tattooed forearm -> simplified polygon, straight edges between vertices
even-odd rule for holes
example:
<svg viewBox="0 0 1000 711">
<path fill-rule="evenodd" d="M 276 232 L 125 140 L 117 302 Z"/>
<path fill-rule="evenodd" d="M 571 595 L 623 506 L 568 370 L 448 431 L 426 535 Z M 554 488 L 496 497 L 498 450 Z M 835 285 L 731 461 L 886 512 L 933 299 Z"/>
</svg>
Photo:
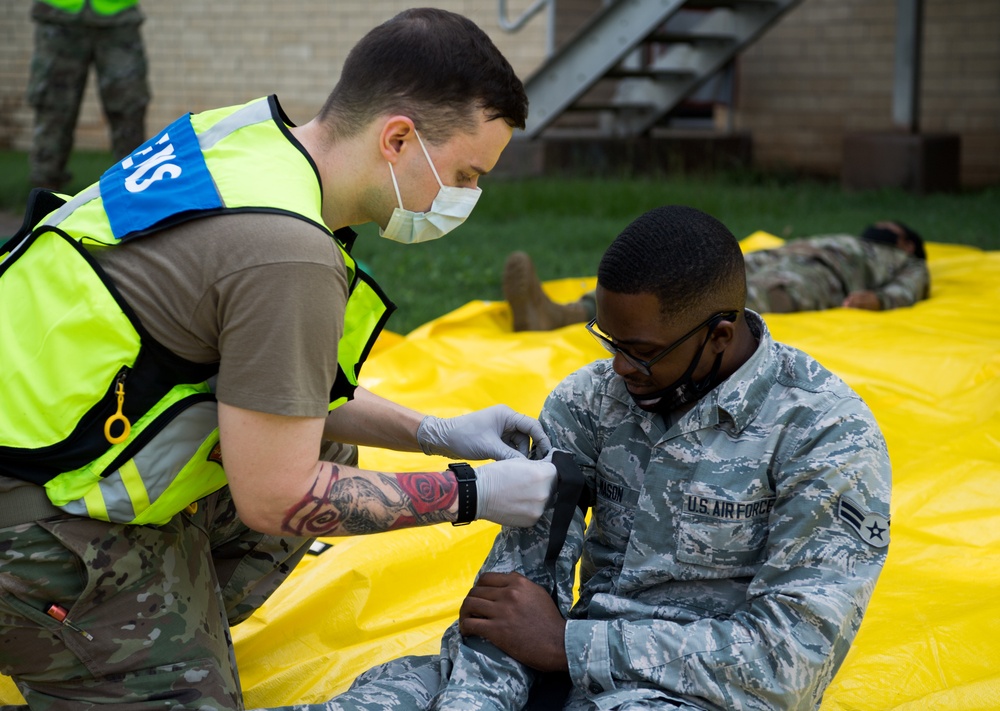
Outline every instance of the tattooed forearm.
<svg viewBox="0 0 1000 711">
<path fill-rule="evenodd" d="M 283 522 L 283 529 L 292 535 L 308 537 L 365 534 L 407 527 L 438 523 L 453 519 L 447 511 L 457 498 L 457 484 L 450 472 L 429 472 L 390 474 L 378 473 L 376 480 L 363 476 L 341 476 L 341 469 L 334 464 L 325 464 L 308 494 L 296 505 L 289 509 Z"/>
</svg>

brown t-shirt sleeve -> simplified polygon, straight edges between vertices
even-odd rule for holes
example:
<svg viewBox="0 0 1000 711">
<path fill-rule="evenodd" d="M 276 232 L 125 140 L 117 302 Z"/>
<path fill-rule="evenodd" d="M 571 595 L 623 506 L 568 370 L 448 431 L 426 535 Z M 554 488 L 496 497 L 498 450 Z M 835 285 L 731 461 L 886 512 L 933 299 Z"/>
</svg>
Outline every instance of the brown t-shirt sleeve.
<svg viewBox="0 0 1000 711">
<path fill-rule="evenodd" d="M 347 299 L 347 276 L 342 256 L 328 233 L 298 218 L 267 214 L 233 214 L 199 219 L 112 249 L 99 250 L 96 255 L 154 338 L 173 352 L 195 362 L 220 362 L 216 393 L 220 401 L 233 406 L 279 415 L 322 417 L 328 412 L 329 393 L 337 372 L 337 346 L 343 331 L 343 317 Z"/>
</svg>

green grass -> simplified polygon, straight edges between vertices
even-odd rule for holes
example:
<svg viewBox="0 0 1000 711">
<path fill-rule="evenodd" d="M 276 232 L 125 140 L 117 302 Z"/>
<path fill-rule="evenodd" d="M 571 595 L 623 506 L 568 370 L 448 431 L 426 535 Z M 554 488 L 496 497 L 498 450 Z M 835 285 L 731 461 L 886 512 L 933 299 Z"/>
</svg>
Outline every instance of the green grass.
<svg viewBox="0 0 1000 711">
<path fill-rule="evenodd" d="M 473 299 L 500 300 L 503 258 L 512 250 L 525 250 L 534 257 L 541 279 L 593 275 L 606 245 L 637 215 L 662 204 L 688 204 L 718 217 L 740 238 L 760 229 L 787 238 L 832 232 L 856 232 L 877 219 L 900 219 L 921 233 L 927 241 L 969 244 L 991 250 L 1000 249 L 1000 186 L 955 194 L 916 195 L 896 190 L 846 192 L 834 183 L 757 174 L 736 174 L 713 177 L 679 176 L 639 179 L 585 179 L 543 178 L 513 181 L 491 176 L 482 183 L 484 192 L 471 219 L 454 233 L 436 242 L 405 247 L 379 238 L 373 225 L 362 226 L 355 252 L 399 307 L 388 328 L 404 333 Z M 0 150 L 0 210 L 20 212 L 27 194 L 25 154 Z M 108 154 L 78 152 L 69 165 L 75 177 L 68 191 L 77 191 L 95 180 L 111 160 Z"/>
<path fill-rule="evenodd" d="M 915 196 L 901 191 L 849 193 L 834 185 L 810 181 L 789 182 L 750 176 L 731 176 L 720 178 L 669 177 L 657 179 L 599 180 L 537 179 L 509 182 L 498 179 L 482 181 L 483 194 L 470 220 L 453 234 L 435 242 L 409 246 L 396 245 L 377 237 L 377 229 L 363 227 L 355 251 L 401 309 L 390 319 L 389 328 L 404 333 L 473 299 L 500 300 L 503 259 L 513 250 L 525 250 L 532 256 L 542 280 L 593 275 L 603 252 L 612 239 L 640 213 L 663 204 L 688 204 L 718 217 L 741 239 L 759 229 L 787 238 L 834 232 L 857 232 L 878 219 L 901 219 L 931 241 L 971 244 L 987 249 L 1000 249 L 1000 188 L 954 195 Z"/>
<path fill-rule="evenodd" d="M 17 213 L 23 213 L 24 205 L 30 189 L 27 178 L 28 174 L 27 153 L 0 149 L 0 210 Z M 65 191 L 71 194 L 83 189 L 98 179 L 101 174 L 112 162 L 111 152 L 77 151 L 72 154 L 67 168 L 73 176 Z"/>
</svg>

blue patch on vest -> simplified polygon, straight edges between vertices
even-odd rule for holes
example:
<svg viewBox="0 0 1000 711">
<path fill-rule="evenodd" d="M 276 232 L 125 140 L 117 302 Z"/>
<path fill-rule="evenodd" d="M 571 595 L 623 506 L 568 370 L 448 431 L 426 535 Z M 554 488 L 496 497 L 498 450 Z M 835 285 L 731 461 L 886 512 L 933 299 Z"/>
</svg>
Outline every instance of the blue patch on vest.
<svg viewBox="0 0 1000 711">
<path fill-rule="evenodd" d="M 143 231 L 180 212 L 221 208 L 223 204 L 206 165 L 198 140 L 190 121 L 190 115 L 184 115 L 146 142 L 125 159 L 108 169 L 100 178 L 101 197 L 115 238 L 120 241 L 132 234 Z"/>
</svg>

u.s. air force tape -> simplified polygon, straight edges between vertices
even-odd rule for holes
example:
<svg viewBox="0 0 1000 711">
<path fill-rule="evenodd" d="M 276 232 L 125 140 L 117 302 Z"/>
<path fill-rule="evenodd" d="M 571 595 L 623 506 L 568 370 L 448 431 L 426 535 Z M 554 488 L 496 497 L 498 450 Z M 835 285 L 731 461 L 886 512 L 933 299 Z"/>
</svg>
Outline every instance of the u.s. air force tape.
<svg viewBox="0 0 1000 711">
<path fill-rule="evenodd" d="M 846 495 L 842 495 L 838 507 L 838 517 L 857 532 L 863 541 L 875 547 L 884 547 L 888 545 L 890 521 L 886 516 L 870 511 Z"/>
</svg>

